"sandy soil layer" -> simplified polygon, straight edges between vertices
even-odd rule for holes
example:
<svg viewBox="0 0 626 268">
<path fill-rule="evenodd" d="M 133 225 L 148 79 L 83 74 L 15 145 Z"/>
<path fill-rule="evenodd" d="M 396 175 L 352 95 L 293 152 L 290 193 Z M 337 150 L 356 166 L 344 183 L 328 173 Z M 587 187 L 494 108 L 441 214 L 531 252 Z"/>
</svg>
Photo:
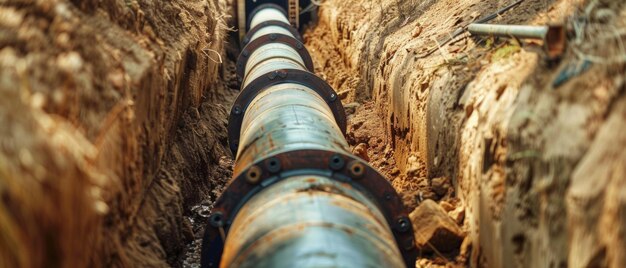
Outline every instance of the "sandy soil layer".
<svg viewBox="0 0 626 268">
<path fill-rule="evenodd" d="M 224 151 L 226 106 L 222 105 L 230 94 L 226 85 L 217 85 L 224 39 L 226 6 L 222 1 L 127 1 L 11 0 L 0 3 L 0 126 L 0 222 L 0 267 L 77 267 L 100 266 L 133 267 L 177 266 L 184 247 L 195 238 L 184 209 L 209 196 L 210 190 L 227 175 L 228 169 L 217 165 Z"/>
<path fill-rule="evenodd" d="M 520 40 L 466 37 L 439 48 L 438 43 L 459 27 L 492 12 L 513 1 L 331 1 L 322 4 L 319 24 L 307 33 L 307 45 L 313 56 L 317 72 L 328 79 L 355 115 L 351 120 L 352 142 L 358 152 L 369 147 L 368 155 L 378 167 L 397 166 L 386 173 L 409 207 L 414 208 L 425 199 L 439 200 L 441 207 L 448 207 L 450 202 L 463 210 L 468 243 L 464 242 L 457 258 L 448 258 L 448 263 L 494 267 L 515 266 L 537 267 L 592 266 L 623 267 L 624 261 L 626 219 L 622 212 L 626 208 L 624 171 L 625 155 L 616 149 L 624 147 L 625 49 L 626 7 L 618 1 L 525 1 L 518 7 L 493 21 L 497 23 L 533 24 L 565 23 L 570 30 L 569 41 L 565 54 L 558 60 L 548 60 L 539 42 Z M 566 69 L 587 65 L 588 69 L 561 84 L 556 83 Z M 367 127 L 366 118 L 380 117 L 380 123 Z M 441 195 L 434 190 L 442 185 L 451 185 L 453 192 L 439 189 Z M 419 261 L 417 266 L 432 264 L 437 257 Z M 421 56 L 432 47 L 438 49 L 429 56 Z"/>
</svg>

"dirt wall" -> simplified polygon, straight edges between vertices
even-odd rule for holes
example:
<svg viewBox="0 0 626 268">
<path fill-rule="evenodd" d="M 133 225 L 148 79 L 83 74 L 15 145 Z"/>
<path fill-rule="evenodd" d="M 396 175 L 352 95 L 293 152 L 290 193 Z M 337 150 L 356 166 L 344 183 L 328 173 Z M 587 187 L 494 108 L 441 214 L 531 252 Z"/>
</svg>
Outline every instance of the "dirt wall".
<svg viewBox="0 0 626 268">
<path fill-rule="evenodd" d="M 527 24 L 566 23 L 570 32 L 566 53 L 559 60 L 548 60 L 539 41 L 467 37 L 443 46 L 438 43 L 459 27 L 497 10 L 512 1 L 337 1 L 324 1 L 319 13 L 320 23 L 307 33 L 307 45 L 312 52 L 318 73 L 327 78 L 347 105 L 355 102 L 359 115 L 359 103 L 372 101 L 374 108 L 368 116 L 381 116 L 386 152 L 391 152 L 400 172 L 391 173 L 393 184 L 401 192 L 408 207 L 415 208 L 425 199 L 439 199 L 425 193 L 416 184 L 434 185 L 446 181 L 452 184 L 465 215 L 463 223 L 471 247 L 461 248 L 459 252 L 469 256 L 451 260 L 459 265 L 498 267 L 522 266 L 527 267 L 603 266 L 622 267 L 624 262 L 626 216 L 624 164 L 626 159 L 620 148 L 624 148 L 625 106 L 624 28 L 626 24 L 626 7 L 618 1 L 525 1 L 518 7 L 491 22 L 498 23 Z M 580 74 L 571 75 L 563 70 L 584 68 Z M 424 54 L 433 47 L 436 51 L 429 55 Z M 557 83 L 565 75 L 569 80 Z"/>
<path fill-rule="evenodd" d="M 199 198 L 200 190 L 211 187 L 209 180 L 201 180 L 202 174 L 210 175 L 223 149 L 225 126 L 218 118 L 225 118 L 226 110 L 215 106 L 226 93 L 224 86 L 215 83 L 220 75 L 227 9 L 225 1 L 210 0 L 180 1 L 127 1 L 11 0 L 0 3 L 0 142 L 0 267 L 79 267 L 96 266 L 149 267 L 177 265 L 177 256 L 194 237 L 182 207 Z M 191 183 L 199 190 L 181 193 L 181 189 L 190 189 Z M 205 173 L 189 175 L 191 170 L 203 170 Z M 186 135 L 196 139 L 179 138 Z"/>
</svg>

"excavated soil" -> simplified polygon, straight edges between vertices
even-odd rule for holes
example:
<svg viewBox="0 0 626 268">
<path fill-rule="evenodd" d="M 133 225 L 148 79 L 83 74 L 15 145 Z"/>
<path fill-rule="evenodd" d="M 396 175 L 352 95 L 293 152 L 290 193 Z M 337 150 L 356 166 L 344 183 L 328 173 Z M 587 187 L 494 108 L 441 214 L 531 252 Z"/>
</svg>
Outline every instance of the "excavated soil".
<svg viewBox="0 0 626 268">
<path fill-rule="evenodd" d="M 230 176 L 230 166 L 222 160 L 227 156 L 225 127 L 229 104 L 235 93 L 225 76 L 232 71 L 223 63 L 229 5 L 226 1 L 209 0 L 181 1 L 127 1 L 12 0 L 0 2 L 0 126 L 0 231 L 0 267 L 165 267 L 182 265 L 187 245 L 193 243 L 198 231 L 192 222 L 196 205 L 207 199 L 211 199 Z"/>
<path fill-rule="evenodd" d="M 621 252 L 626 250 L 624 181 L 624 149 L 625 57 L 626 7 L 619 1 L 525 1 L 519 6 L 495 19 L 491 23 L 528 24 L 565 24 L 569 33 L 565 52 L 559 59 L 548 59 L 542 48 L 542 42 L 504 38 L 470 37 L 467 33 L 445 46 L 439 43 L 459 28 L 514 1 L 329 1 L 321 4 L 318 24 L 306 33 L 307 46 L 313 55 L 317 73 L 326 78 L 339 93 L 351 114 L 349 140 L 357 154 L 368 158 L 387 175 L 410 209 L 418 207 L 428 199 L 435 200 L 452 217 L 460 222 L 466 236 L 455 256 L 443 254 L 422 254 L 417 267 L 444 265 L 500 267 L 520 266 L 531 267 L 622 267 L 626 260 Z M 422 238 L 425 234 L 417 232 L 415 238 Z"/>
</svg>

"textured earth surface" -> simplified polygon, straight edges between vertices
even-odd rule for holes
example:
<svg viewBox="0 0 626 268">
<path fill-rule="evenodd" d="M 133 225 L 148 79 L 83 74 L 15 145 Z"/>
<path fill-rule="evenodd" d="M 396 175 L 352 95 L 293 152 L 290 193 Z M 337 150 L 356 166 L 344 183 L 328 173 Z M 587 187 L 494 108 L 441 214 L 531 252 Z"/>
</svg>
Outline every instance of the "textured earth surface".
<svg viewBox="0 0 626 268">
<path fill-rule="evenodd" d="M 227 4 L 216 1 L 130 1 L 11 0 L 0 3 L 0 158 L 0 267 L 88 267 L 92 266 L 139 267 L 177 266 L 185 246 L 193 240 L 193 232 L 187 216 L 193 204 L 209 196 L 212 190 L 229 175 L 218 166 L 225 139 L 225 117 L 230 91 L 220 78 L 224 65 L 220 64 L 226 32 Z"/>
<path fill-rule="evenodd" d="M 625 156 L 620 150 L 624 145 L 626 97 L 625 90 L 625 47 L 626 7 L 621 1 L 527 1 L 492 21 L 498 23 L 542 25 L 549 24 L 564 24 L 569 33 L 565 53 L 558 59 L 548 59 L 540 41 L 468 36 L 462 36 L 447 45 L 441 45 L 442 41 L 460 27 L 493 12 L 514 1 L 337 1 L 324 1 L 319 14 L 319 24 L 307 32 L 307 45 L 313 52 L 317 70 L 337 89 L 345 104 L 351 104 L 355 111 L 351 121 L 351 143 L 370 148 L 369 156 L 375 165 L 383 169 L 410 208 L 415 208 L 427 198 L 437 201 L 455 217 L 464 216 L 461 224 L 468 235 L 456 258 L 425 254 L 417 265 L 473 265 L 493 267 L 592 267 L 601 266 L 620 267 L 624 265 L 626 219 L 623 212 L 626 208 L 624 170 Z M 381 118 L 373 124 L 370 119 Z"/>
</svg>

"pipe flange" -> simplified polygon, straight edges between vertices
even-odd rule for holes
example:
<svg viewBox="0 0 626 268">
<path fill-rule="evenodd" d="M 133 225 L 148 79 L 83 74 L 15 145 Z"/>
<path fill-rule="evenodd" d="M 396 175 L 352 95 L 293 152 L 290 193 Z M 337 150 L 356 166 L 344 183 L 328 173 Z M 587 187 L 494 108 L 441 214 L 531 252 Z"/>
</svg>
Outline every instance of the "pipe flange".
<svg viewBox="0 0 626 268">
<path fill-rule="evenodd" d="M 302 37 L 298 31 L 291 25 L 282 21 L 276 20 L 272 20 L 268 21 L 265 21 L 254 27 L 248 31 L 242 41 L 242 43 L 245 47 L 250 41 L 253 35 L 261 29 L 268 26 L 277 26 L 289 31 L 297 40 L 303 43 L 304 41 Z"/>
<path fill-rule="evenodd" d="M 228 128 L 229 145 L 234 157 L 236 156 L 239 142 L 241 126 L 246 110 L 253 99 L 263 90 L 274 85 L 285 83 L 293 83 L 303 85 L 311 89 L 324 99 L 331 110 L 338 126 L 345 136 L 347 125 L 347 121 L 345 112 L 341 102 L 337 98 L 337 94 L 327 82 L 310 72 L 294 69 L 280 69 L 261 76 L 250 83 L 242 90 L 233 105 L 230 112 Z"/>
<path fill-rule="evenodd" d="M 266 34 L 254 40 L 245 46 L 238 57 L 236 65 L 237 76 L 240 82 L 242 81 L 245 76 L 245 72 L 246 66 L 251 55 L 259 48 L 270 43 L 279 43 L 287 45 L 295 50 L 303 60 L 306 69 L 311 72 L 314 72 L 314 65 L 311 57 L 307 49 L 305 48 L 303 43 L 295 38 L 287 35 L 273 33 L 275 34 Z"/>
<path fill-rule="evenodd" d="M 414 239 L 413 228 L 402 200 L 388 180 L 375 169 L 357 157 L 344 152 L 337 152 L 321 150 L 295 150 L 271 155 L 247 167 L 240 168 L 236 167 L 233 173 L 233 179 L 227 188 L 215 203 L 211 213 L 221 213 L 225 226 L 225 231 L 229 228 L 238 212 L 245 203 L 257 193 L 277 182 L 294 176 L 305 175 L 318 175 L 327 177 L 350 185 L 361 190 L 372 198 L 386 219 L 408 267 L 413 266 L 418 253 Z M 210 259 L 214 256 L 220 257 L 223 244 L 215 243 L 203 243 L 202 256 L 203 263 L 219 263 L 219 259 Z M 203 241 L 219 241 L 220 229 L 208 224 L 205 230 Z M 258 184 L 250 184 L 247 180 L 247 175 L 252 168 L 260 168 L 261 177 Z M 280 173 L 271 173 L 268 160 L 274 159 L 280 164 Z M 362 178 L 353 180 L 352 168 L 356 165 L 362 168 Z M 338 166 L 330 167 L 329 160 L 331 164 L 339 157 L 341 163 L 351 163 L 338 168 Z"/>
</svg>

